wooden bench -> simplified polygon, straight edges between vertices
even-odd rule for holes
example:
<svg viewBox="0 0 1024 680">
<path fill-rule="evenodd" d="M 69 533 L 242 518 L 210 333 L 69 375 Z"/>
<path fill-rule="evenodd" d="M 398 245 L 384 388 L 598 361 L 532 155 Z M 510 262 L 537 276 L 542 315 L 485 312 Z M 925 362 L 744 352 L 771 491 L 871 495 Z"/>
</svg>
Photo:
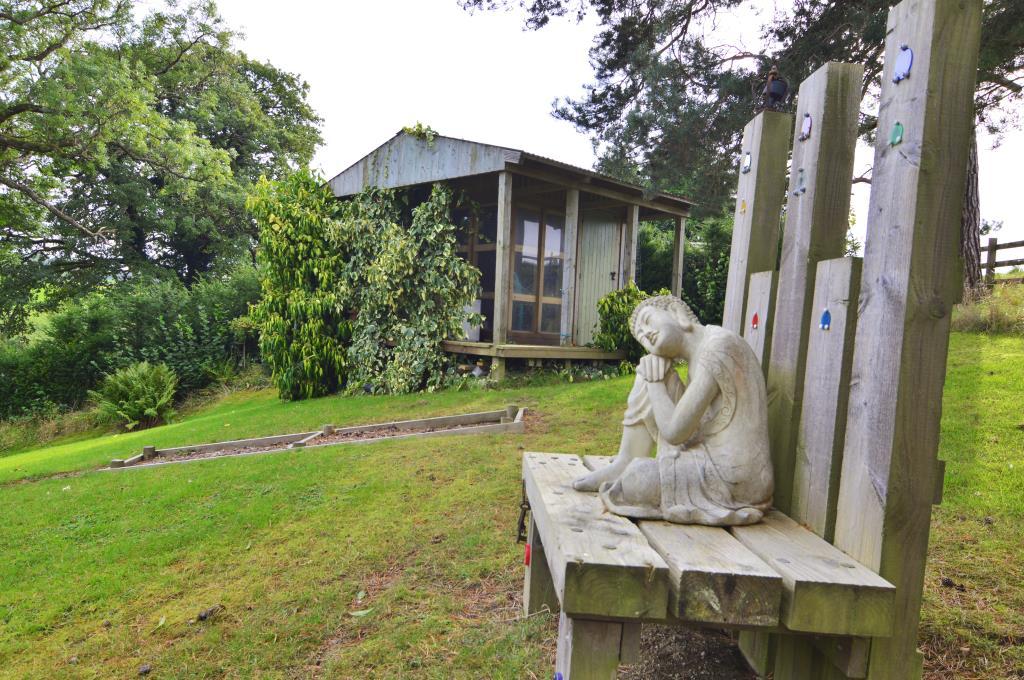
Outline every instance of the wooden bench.
<svg viewBox="0 0 1024 680">
<path fill-rule="evenodd" d="M 566 678 L 613 677 L 617 666 L 634 658 L 641 623 L 709 625 L 725 628 L 862 636 L 889 636 L 893 620 L 894 586 L 780 512 L 770 512 L 762 524 L 728 529 L 679 525 L 661 521 L 634 521 L 606 512 L 597 494 L 574 491 L 572 481 L 586 471 L 608 463 L 609 457 L 527 452 L 523 457 L 523 477 L 531 510 L 524 608 L 529 615 L 545 608 L 560 612 L 558 670 Z M 595 648 L 593 638 L 608 642 Z"/>
<path fill-rule="evenodd" d="M 723 326 L 744 336 L 758 357 L 766 377 L 776 507 L 761 524 L 725 529 L 631 520 L 606 512 L 597 494 L 576 492 L 570 482 L 610 459 L 557 453 L 524 453 L 523 481 L 530 510 L 524 607 L 529 615 L 546 608 L 560 612 L 556 679 L 614 678 L 618 665 L 636 659 L 642 623 L 673 624 L 739 629 L 740 649 L 754 670 L 775 680 L 918 680 L 923 670 L 917 635 L 932 502 L 941 500 L 942 464 L 936 458 L 951 309 L 963 291 L 957 257 L 981 18 L 981 0 L 905 0 L 889 13 L 865 258 L 844 257 L 863 70 L 860 66 L 827 63 L 801 84 L 796 116 L 772 111 L 758 114 L 745 129 Z M 784 199 L 787 205 L 779 268 L 779 220 Z M 784 186 L 792 139 L 790 187 Z"/>
</svg>

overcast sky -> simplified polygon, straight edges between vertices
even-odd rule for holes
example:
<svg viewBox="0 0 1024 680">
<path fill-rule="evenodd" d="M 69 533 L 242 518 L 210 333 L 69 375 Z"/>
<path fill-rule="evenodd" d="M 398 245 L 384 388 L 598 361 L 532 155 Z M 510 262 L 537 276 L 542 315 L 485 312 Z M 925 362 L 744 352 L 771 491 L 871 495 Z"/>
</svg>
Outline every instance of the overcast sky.
<svg viewBox="0 0 1024 680">
<path fill-rule="evenodd" d="M 551 116 L 551 104 L 556 97 L 577 96 L 593 74 L 587 55 L 596 31 L 594 21 L 555 20 L 541 31 L 523 31 L 521 11 L 466 13 L 456 0 L 373 0 L 369 2 L 310 0 L 217 0 L 220 11 L 231 27 L 246 33 L 238 45 L 250 55 L 300 75 L 310 86 L 310 103 L 322 118 L 324 143 L 313 162 L 327 177 L 333 176 L 388 139 L 402 127 L 420 121 L 442 134 L 523 149 L 589 168 L 596 157 L 587 136 Z M 1003 241 L 1024 239 L 1024 219 L 1018 206 L 1022 180 L 1020 161 L 1024 156 L 1024 133 L 1013 131 L 996 151 L 985 137 L 980 140 L 982 217 L 1005 222 L 998 237 Z M 752 44 L 759 39 L 760 26 L 775 7 L 784 7 L 788 0 L 760 0 L 762 14 L 734 17 L 719 27 L 732 43 Z M 853 205 L 859 217 L 867 213 L 868 185 L 857 185 Z M 865 147 L 858 155 L 858 174 L 871 163 L 871 150 Z M 862 241 L 866 220 L 860 218 L 856 229 Z"/>
</svg>

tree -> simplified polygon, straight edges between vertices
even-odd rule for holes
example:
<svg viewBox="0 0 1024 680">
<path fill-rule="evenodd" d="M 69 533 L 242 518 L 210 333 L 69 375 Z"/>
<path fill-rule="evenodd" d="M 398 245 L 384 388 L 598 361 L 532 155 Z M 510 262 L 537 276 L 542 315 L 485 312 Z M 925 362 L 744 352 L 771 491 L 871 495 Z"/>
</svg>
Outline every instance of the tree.
<svg viewBox="0 0 1024 680">
<path fill-rule="evenodd" d="M 791 10 L 780 12 L 763 30 L 765 48 L 751 53 L 718 38 L 714 30 L 723 13 L 751 3 L 735 0 L 520 0 L 529 29 L 543 28 L 552 18 L 570 15 L 581 20 L 589 11 L 596 14 L 600 27 L 589 55 L 595 69 L 595 82 L 586 86 L 585 97 L 557 102 L 553 114 L 588 132 L 603 150 L 598 164 L 602 170 L 661 189 L 693 195 L 700 203 L 699 214 L 721 214 L 730 210 L 735 181 L 734 166 L 743 126 L 754 112 L 757 97 L 770 66 L 776 64 L 794 86 L 826 61 L 851 61 L 866 64 L 864 94 L 876 94 L 882 65 L 887 10 L 898 0 L 794 0 Z M 979 121 L 994 133 L 1020 122 L 1011 104 L 1020 99 L 1024 78 L 1024 4 L 1017 0 L 986 0 L 976 102 Z M 962 237 L 966 260 L 976 261 L 978 210 L 976 201 L 969 201 Z M 511 0 L 463 0 L 463 6 L 470 9 L 510 6 Z M 870 137 L 875 122 L 865 115 L 861 132 Z M 968 176 L 977 177 L 976 165 Z"/>
<path fill-rule="evenodd" d="M 243 208 L 248 187 L 261 175 L 280 177 L 287 169 L 307 164 L 319 140 L 318 119 L 306 102 L 306 86 L 295 77 L 231 49 L 232 33 L 224 27 L 211 1 L 154 12 L 137 22 L 124 0 L 0 1 L 0 43 L 10 58 L 0 62 L 0 216 L 12 215 L 0 227 L 0 244 L 19 257 L 22 273 L 0 272 L 0 293 L 7 309 L 23 307 L 27 291 L 46 283 L 49 303 L 79 294 L 115 277 L 177 277 L 190 286 L 204 273 L 251 255 L 257 228 Z M 10 331 L 20 316 L 12 313 Z"/>
</svg>

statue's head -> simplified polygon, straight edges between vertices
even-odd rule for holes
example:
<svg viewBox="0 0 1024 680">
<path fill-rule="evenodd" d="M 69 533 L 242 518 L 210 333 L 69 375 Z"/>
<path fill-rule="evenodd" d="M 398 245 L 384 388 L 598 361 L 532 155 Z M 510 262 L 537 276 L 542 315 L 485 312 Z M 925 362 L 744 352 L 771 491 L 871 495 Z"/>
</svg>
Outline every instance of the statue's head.
<svg viewBox="0 0 1024 680">
<path fill-rule="evenodd" d="M 648 298 L 637 305 L 630 318 L 630 328 L 633 335 L 637 340 L 649 353 L 673 358 L 686 357 L 687 337 L 695 328 L 701 327 L 699 320 L 690 307 L 678 297 L 671 295 L 664 295 Z"/>
</svg>

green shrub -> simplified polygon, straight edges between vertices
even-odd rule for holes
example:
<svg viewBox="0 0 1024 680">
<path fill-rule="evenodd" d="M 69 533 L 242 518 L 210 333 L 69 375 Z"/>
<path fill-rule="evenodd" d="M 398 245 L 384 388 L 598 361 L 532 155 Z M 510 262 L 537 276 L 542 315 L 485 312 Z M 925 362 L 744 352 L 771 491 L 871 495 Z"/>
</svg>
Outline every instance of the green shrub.
<svg viewBox="0 0 1024 680">
<path fill-rule="evenodd" d="M 668 295 L 670 291 L 663 289 L 653 294 L 646 293 L 630 281 L 625 287 L 608 293 L 598 301 L 599 321 L 597 331 L 594 335 L 593 344 L 606 351 L 623 350 L 626 355 L 626 361 L 635 364 L 646 352 L 632 335 L 629 325 L 629 319 L 633 311 L 640 302 L 655 295 Z"/>
<path fill-rule="evenodd" d="M 1024 335 L 1024 284 L 1003 284 L 994 286 L 991 291 L 983 291 L 955 308 L 952 320 L 952 329 L 960 331 Z"/>
<path fill-rule="evenodd" d="M 151 364 L 144 361 L 120 369 L 105 377 L 99 389 L 95 391 L 90 390 L 89 395 L 96 403 L 98 415 L 103 419 L 119 423 L 127 430 L 143 429 L 167 422 L 174 416 L 173 401 L 178 382 L 174 373 L 166 364 Z"/>
</svg>

